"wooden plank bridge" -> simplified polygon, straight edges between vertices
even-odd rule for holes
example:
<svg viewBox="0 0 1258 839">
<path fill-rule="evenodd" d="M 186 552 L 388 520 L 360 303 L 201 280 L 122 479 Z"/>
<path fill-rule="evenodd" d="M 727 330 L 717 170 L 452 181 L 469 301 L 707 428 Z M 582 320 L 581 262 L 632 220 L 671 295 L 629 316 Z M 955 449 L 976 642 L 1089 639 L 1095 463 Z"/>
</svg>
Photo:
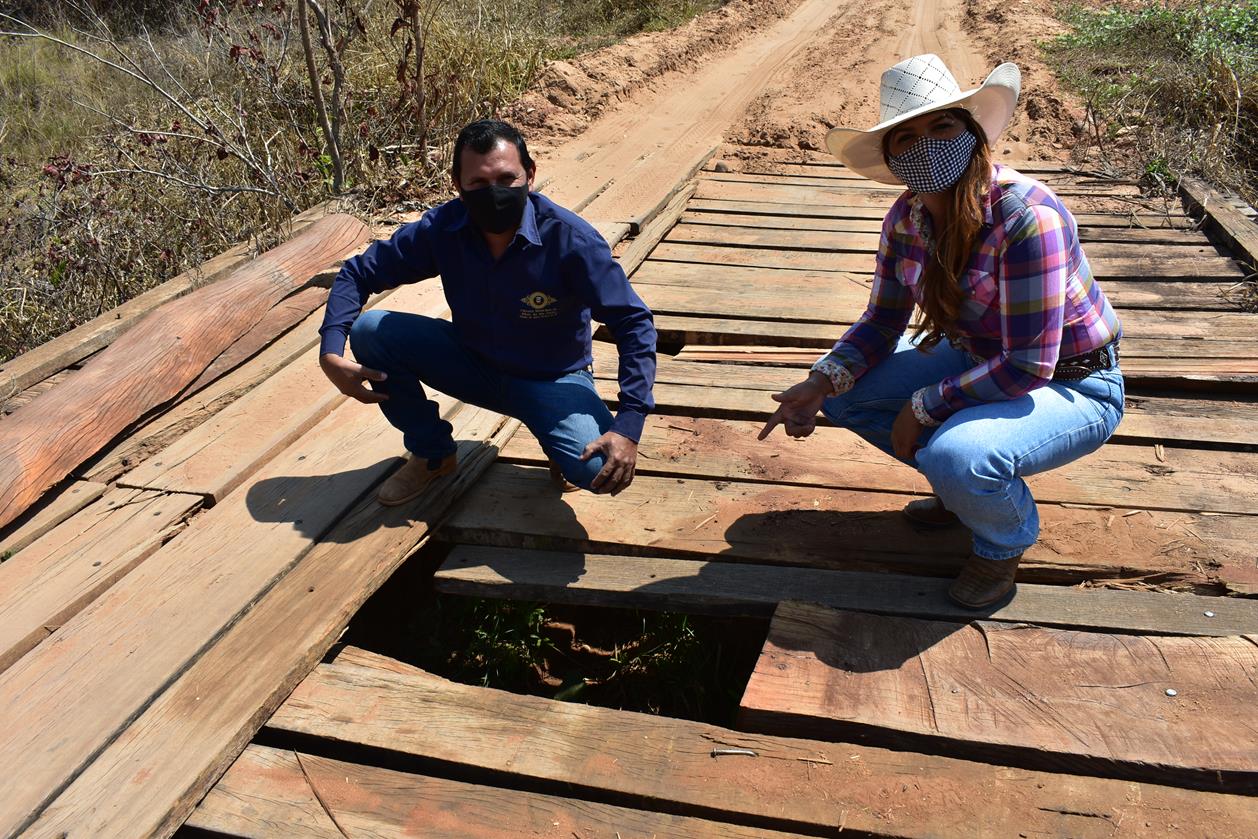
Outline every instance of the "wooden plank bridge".
<svg viewBox="0 0 1258 839">
<path fill-rule="evenodd" d="M 0 835 L 94 837 L 114 835 L 552 837 L 1007 836 L 1258 836 L 1258 731 L 1251 722 L 1258 691 L 1258 318 L 1236 303 L 1252 265 L 1254 236 L 1238 209 L 1191 194 L 1207 225 L 1174 203 L 1142 198 L 1136 186 L 1048 165 L 1025 166 L 1079 208 L 1080 236 L 1123 323 L 1130 406 L 1115 438 L 1094 455 L 1033 479 L 1044 535 L 1026 557 L 1017 598 L 980 619 L 951 605 L 943 591 L 969 549 L 965 535 L 917 533 L 897 510 L 929 489 L 922 477 L 845 432 L 824 426 L 807 440 L 754 440 L 772 401 L 864 309 L 880 220 L 896 194 L 814 154 L 736 154 L 732 166 L 709 164 L 668 196 L 652 196 L 655 215 L 601 224 L 655 317 L 665 347 L 635 483 L 617 498 L 555 491 L 536 441 L 514 421 L 443 398 L 460 445 L 461 469 L 407 508 L 378 507 L 373 489 L 399 462 L 400 442 L 375 408 L 343 400 L 317 372 L 314 344 L 325 290 L 312 278 L 161 409 L 143 413 L 0 535 L 0 759 Z M 768 637 L 732 728 L 463 686 L 336 639 L 365 601 L 415 551 L 440 542 L 450 551 L 435 580 L 441 594 L 770 618 Z M 7 404 L 0 432 L 50 395 L 85 380 L 102 337 L 71 361 L 15 360 L 25 390 Z M 441 316 L 446 306 L 436 282 L 404 287 L 370 304 Z M 606 399 L 615 400 L 615 348 L 597 344 L 595 375 Z"/>
</svg>

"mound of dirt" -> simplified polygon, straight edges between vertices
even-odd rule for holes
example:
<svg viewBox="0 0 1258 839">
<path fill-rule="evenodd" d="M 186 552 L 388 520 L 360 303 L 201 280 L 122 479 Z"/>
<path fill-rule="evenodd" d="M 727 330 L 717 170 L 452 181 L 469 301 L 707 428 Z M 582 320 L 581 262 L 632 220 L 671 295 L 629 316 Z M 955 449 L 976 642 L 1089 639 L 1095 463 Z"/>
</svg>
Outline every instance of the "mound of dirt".
<svg viewBox="0 0 1258 839">
<path fill-rule="evenodd" d="M 533 87 L 507 110 L 504 116 L 526 131 L 531 143 L 542 148 L 578 134 L 609 107 L 625 99 L 667 72 L 693 67 L 710 54 L 728 50 L 753 33 L 789 14 L 801 0 L 732 0 L 720 8 L 704 14 L 677 29 L 641 34 L 609 47 L 584 54 L 570 61 L 550 61 Z"/>
</svg>

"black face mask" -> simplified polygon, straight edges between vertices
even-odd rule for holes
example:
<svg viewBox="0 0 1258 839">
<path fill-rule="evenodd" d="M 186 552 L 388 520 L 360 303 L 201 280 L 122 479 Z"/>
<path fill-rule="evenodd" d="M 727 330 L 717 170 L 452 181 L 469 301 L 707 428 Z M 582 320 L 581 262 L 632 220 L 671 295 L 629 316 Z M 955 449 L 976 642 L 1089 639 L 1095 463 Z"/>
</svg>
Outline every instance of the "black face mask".
<svg viewBox="0 0 1258 839">
<path fill-rule="evenodd" d="M 472 221 L 485 232 L 498 234 L 511 230 L 519 225 L 524 211 L 529 189 L 527 183 L 517 187 L 507 187 L 495 185 L 463 192 L 461 199 Z"/>
</svg>

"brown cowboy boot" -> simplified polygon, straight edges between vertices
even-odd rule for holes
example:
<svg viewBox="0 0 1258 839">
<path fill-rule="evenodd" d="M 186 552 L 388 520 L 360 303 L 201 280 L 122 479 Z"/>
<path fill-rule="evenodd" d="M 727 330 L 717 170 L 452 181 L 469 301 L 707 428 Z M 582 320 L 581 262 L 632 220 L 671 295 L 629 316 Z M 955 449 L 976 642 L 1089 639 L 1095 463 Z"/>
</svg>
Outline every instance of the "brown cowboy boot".
<svg viewBox="0 0 1258 839">
<path fill-rule="evenodd" d="M 428 459 L 413 456 L 398 470 L 383 483 L 378 492 L 377 499 L 383 506 L 397 506 L 408 502 L 421 495 L 436 478 L 453 473 L 457 470 L 457 454 L 450 454 L 433 465 Z"/>
<path fill-rule="evenodd" d="M 563 493 L 567 493 L 579 490 L 580 487 L 566 478 L 558 464 L 553 460 L 549 460 L 548 462 L 551 479 Z"/>
<path fill-rule="evenodd" d="M 960 524 L 960 519 L 953 513 L 945 508 L 938 496 L 932 496 L 928 498 L 918 499 L 908 503 L 902 510 L 903 514 L 914 524 L 933 529 L 949 528 Z"/>
<path fill-rule="evenodd" d="M 960 574 L 949 588 L 949 597 L 955 603 L 963 607 L 976 610 L 987 608 L 1011 597 L 1015 588 L 1015 578 L 1021 555 L 1003 560 L 991 560 L 971 554 L 964 565 Z"/>
</svg>

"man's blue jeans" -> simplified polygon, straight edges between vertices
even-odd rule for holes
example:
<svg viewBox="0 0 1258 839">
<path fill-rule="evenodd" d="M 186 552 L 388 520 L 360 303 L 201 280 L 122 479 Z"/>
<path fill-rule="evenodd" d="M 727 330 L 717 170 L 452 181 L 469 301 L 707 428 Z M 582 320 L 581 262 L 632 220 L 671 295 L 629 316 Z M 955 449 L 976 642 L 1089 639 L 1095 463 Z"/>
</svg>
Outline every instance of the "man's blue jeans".
<svg viewBox="0 0 1258 839">
<path fill-rule="evenodd" d="M 922 472 L 947 509 L 955 513 L 973 533 L 973 552 L 980 557 L 999 560 L 1017 556 L 1034 544 L 1040 531 L 1036 504 L 1023 478 L 1064 465 L 1099 448 L 1110 437 L 1123 416 L 1124 380 L 1118 367 L 1072 382 L 1051 382 L 1013 400 L 987 403 L 958 411 L 939 427 L 926 429 L 919 442 L 923 445 L 908 464 Z M 942 343 L 922 354 L 904 337 L 894 353 L 859 378 L 851 391 L 826 399 L 822 411 L 837 426 L 848 428 L 892 457 L 891 432 L 895 418 L 914 391 L 975 366 L 969 354 Z"/>
<path fill-rule="evenodd" d="M 370 310 L 358 316 L 350 332 L 350 347 L 359 364 L 387 373 L 387 381 L 371 383 L 372 389 L 389 395 L 389 399 L 379 404 L 389 422 L 403 432 L 404 447 L 417 457 L 437 460 L 455 452 L 452 426 L 439 416 L 438 406 L 426 396 L 425 384 L 454 398 L 521 420 L 540 442 L 543 450 L 559 466 L 568 481 L 587 489 L 606 461 L 600 453 L 583 462 L 579 459 L 587 445 L 609 429 L 613 417 L 596 392 L 592 375 L 584 369 L 551 380 L 533 380 L 508 375 L 491 366 L 459 342 L 451 322 L 408 313 Z"/>
</svg>

